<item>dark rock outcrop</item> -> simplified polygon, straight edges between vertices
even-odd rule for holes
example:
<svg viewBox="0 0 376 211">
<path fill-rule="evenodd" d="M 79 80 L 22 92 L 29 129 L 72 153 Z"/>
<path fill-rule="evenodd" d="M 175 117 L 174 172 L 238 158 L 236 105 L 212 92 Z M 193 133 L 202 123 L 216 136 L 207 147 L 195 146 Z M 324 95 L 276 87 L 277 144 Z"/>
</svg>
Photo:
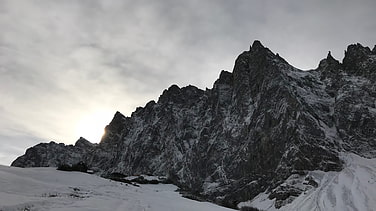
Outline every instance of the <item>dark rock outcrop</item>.
<svg viewBox="0 0 376 211">
<path fill-rule="evenodd" d="M 375 51 L 357 44 L 349 46 L 342 63 L 334 59 L 329 53 L 316 70 L 302 71 L 291 66 L 285 60 L 262 45 L 259 41 L 255 41 L 248 51 L 243 52 L 236 60 L 233 72 L 222 71 L 212 89 L 201 90 L 193 86 L 181 87 L 173 85 L 162 93 L 157 102 L 152 101 L 142 108 L 137 108 L 129 118 L 117 112 L 109 125 L 105 128 L 106 134 L 98 145 L 91 145 L 81 140 L 74 146 L 66 146 L 54 143 L 41 144 L 27 150 L 26 154 L 17 159 L 12 165 L 25 167 L 32 166 L 54 166 L 62 162 L 83 161 L 100 174 L 107 175 L 115 172 L 130 175 L 142 174 L 165 175 L 181 188 L 206 199 L 227 206 L 235 206 L 239 202 L 248 200 L 264 191 L 270 191 L 272 198 L 278 198 L 280 206 L 284 204 L 283 200 L 298 195 L 301 190 L 294 187 L 280 186 L 284 180 L 299 171 L 299 175 L 311 170 L 338 171 L 343 167 L 338 152 L 349 151 L 368 157 L 376 157 L 376 118 Z"/>
<path fill-rule="evenodd" d="M 26 150 L 25 156 L 21 156 L 11 163 L 12 166 L 25 167 L 47 167 L 52 166 L 57 167 L 60 165 L 64 164 L 72 166 L 84 160 L 86 156 L 92 153 L 95 148 L 96 148 L 97 144 L 93 144 L 81 137 L 80 137 L 74 145 L 66 145 L 62 143 L 56 143 L 52 141 L 49 143 L 41 143 Z"/>
</svg>

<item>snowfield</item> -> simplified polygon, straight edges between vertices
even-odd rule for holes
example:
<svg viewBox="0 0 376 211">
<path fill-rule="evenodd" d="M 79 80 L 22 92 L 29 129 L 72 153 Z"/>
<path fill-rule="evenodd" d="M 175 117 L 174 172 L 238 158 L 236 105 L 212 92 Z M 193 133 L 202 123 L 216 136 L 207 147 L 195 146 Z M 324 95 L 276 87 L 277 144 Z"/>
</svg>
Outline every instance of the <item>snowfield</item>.
<svg viewBox="0 0 376 211">
<path fill-rule="evenodd" d="M 213 204 L 205 202 L 200 202 L 181 197 L 179 193 L 174 191 L 178 188 L 169 184 L 147 185 L 141 185 L 138 187 L 108 180 L 97 176 L 78 172 L 68 172 L 58 171 L 53 168 L 18 168 L 14 167 L 0 166 L 0 211 L 25 210 L 42 210 L 65 211 L 73 210 L 88 211 L 100 210 L 123 211 L 195 211 L 218 211 L 233 210 Z"/>
<path fill-rule="evenodd" d="M 342 154 L 342 159 L 345 163 L 345 168 L 340 172 L 333 172 L 313 171 L 308 174 L 313 177 L 319 186 L 305 191 L 300 195 L 291 203 L 284 206 L 277 210 L 274 206 L 275 200 L 268 199 L 268 194 L 262 193 L 257 196 L 251 201 L 240 203 L 239 206 L 250 206 L 258 208 L 262 210 L 275 211 L 359 211 L 376 211 L 376 158 L 372 159 L 367 159 L 354 154 Z"/>
<path fill-rule="evenodd" d="M 210 211 L 233 210 L 209 203 L 196 201 L 184 198 L 176 191 L 177 186 L 166 184 L 133 186 L 118 182 L 112 181 L 93 175 L 76 172 L 68 172 L 58 171 L 53 168 L 21 168 L 0 166 L 0 211 L 25 210 L 49 210 L 58 211 L 81 210 L 85 211 L 89 210 L 148 211 Z M 345 168 L 340 172 L 333 172 L 313 171 L 308 174 L 318 183 L 318 187 L 307 189 L 292 202 L 278 209 L 274 207 L 275 200 L 269 200 L 266 193 L 259 194 L 256 198 L 251 201 L 240 203 L 239 206 L 250 206 L 269 211 L 314 211 L 318 210 L 327 211 L 376 211 L 376 159 L 367 159 L 354 154 L 345 154 L 341 157 L 345 162 Z"/>
</svg>

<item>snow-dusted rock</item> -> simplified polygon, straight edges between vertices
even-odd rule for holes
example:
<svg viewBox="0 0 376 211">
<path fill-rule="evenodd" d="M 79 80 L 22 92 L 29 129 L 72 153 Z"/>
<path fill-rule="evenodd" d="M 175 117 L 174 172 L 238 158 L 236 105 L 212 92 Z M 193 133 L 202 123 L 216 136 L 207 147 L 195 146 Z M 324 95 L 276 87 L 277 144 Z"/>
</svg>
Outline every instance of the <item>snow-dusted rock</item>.
<svg viewBox="0 0 376 211">
<path fill-rule="evenodd" d="M 58 166 L 61 164 L 73 165 L 85 160 L 85 156 L 92 153 L 92 152 L 98 144 L 93 144 L 81 137 L 80 137 L 74 145 L 66 145 L 62 143 L 56 143 L 52 141 L 49 143 L 41 143 L 37 145 L 26 150 L 25 156 L 21 156 L 11 163 L 12 166 L 25 167 L 41 167 Z"/>
<path fill-rule="evenodd" d="M 282 201 L 275 198 L 271 198 L 269 193 L 261 193 L 252 200 L 245 202 L 239 203 L 239 207 L 245 206 L 252 207 L 267 211 L 290 211 L 313 210 L 338 211 L 348 211 L 359 210 L 370 211 L 375 210 L 376 204 L 376 158 L 369 159 L 350 153 L 341 153 L 340 157 L 345 163 L 343 169 L 339 172 L 332 172 L 334 171 L 325 172 L 317 170 L 308 172 L 307 176 L 302 176 L 292 175 L 278 187 L 272 191 L 288 198 Z M 295 188 L 299 188 L 303 190 L 301 193 L 291 194 L 282 191 L 283 189 L 287 190 L 293 183 Z M 314 180 L 313 185 L 308 182 Z"/>
</svg>

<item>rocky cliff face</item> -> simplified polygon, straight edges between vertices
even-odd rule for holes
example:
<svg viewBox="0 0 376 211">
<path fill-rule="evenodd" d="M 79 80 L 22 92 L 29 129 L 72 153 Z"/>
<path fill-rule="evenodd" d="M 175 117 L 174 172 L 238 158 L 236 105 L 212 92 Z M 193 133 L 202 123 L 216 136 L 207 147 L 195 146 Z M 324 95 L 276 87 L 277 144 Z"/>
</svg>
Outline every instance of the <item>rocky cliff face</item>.
<svg viewBox="0 0 376 211">
<path fill-rule="evenodd" d="M 25 155 L 19 157 L 11 164 L 12 166 L 27 167 L 41 167 L 58 166 L 61 164 L 65 164 L 72 165 L 77 163 L 82 160 L 85 155 L 92 153 L 97 146 L 97 144 L 93 144 L 81 137 L 80 137 L 74 145 L 66 145 L 62 143 L 56 143 L 52 141 L 49 143 L 41 143 L 37 145 L 26 150 Z"/>
<path fill-rule="evenodd" d="M 281 207 L 286 200 L 303 191 L 292 187 L 279 187 L 283 181 L 295 174 L 303 175 L 312 170 L 337 171 L 343 167 L 338 152 L 350 151 L 365 157 L 376 157 L 376 47 L 372 50 L 359 44 L 349 46 L 342 63 L 334 59 L 330 54 L 321 61 L 317 69 L 309 71 L 302 71 L 291 66 L 282 58 L 263 46 L 259 41 L 255 41 L 248 51 L 243 52 L 236 60 L 233 72 L 222 71 L 211 89 L 201 90 L 193 86 L 180 88 L 174 85 L 164 91 L 157 102 L 151 101 L 145 107 L 137 109 L 129 118 L 117 112 L 109 125 L 105 128 L 106 134 L 98 145 L 92 145 L 87 143 L 68 146 L 53 143 L 37 145 L 13 162 L 12 166 L 55 166 L 63 162 L 85 161 L 91 167 L 101 174 L 114 173 L 167 175 L 180 187 L 207 199 L 226 206 L 235 206 L 238 202 L 249 200 L 261 192 L 268 191 L 271 198 L 276 198 Z M 312 180 L 310 186 L 314 187 Z"/>
</svg>

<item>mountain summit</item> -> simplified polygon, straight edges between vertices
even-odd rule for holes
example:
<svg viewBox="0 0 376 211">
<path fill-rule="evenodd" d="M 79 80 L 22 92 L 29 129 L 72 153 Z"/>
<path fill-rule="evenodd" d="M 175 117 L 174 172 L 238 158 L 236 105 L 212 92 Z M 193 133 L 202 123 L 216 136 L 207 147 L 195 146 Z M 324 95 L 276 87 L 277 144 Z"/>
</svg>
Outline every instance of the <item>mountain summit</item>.
<svg viewBox="0 0 376 211">
<path fill-rule="evenodd" d="M 61 164 L 72 164 L 82 161 L 99 174 L 104 175 L 119 173 L 126 175 L 150 174 L 167 176 L 182 189 L 202 198 L 225 206 L 236 207 L 238 203 L 252 199 L 260 194 L 265 193 L 269 199 L 275 200 L 274 207 L 279 208 L 285 206 L 306 190 L 318 187 L 318 179 L 308 174 L 312 171 L 341 171 L 344 167 L 341 154 L 350 152 L 368 158 L 376 158 L 376 85 L 376 52 L 359 44 L 349 46 L 342 63 L 334 59 L 330 53 L 315 70 L 303 71 L 293 67 L 281 57 L 262 45 L 260 41 L 255 41 L 249 49 L 237 57 L 232 73 L 223 70 L 211 89 L 202 90 L 193 86 L 181 87 L 174 85 L 164 91 L 157 102 L 151 101 L 127 118 L 118 111 L 105 130 L 105 134 L 99 144 L 91 145 L 80 139 L 74 147 L 53 143 L 36 145 L 14 161 L 11 166 L 29 167 L 36 166 L 55 166 Z M 305 178 L 301 182 L 285 183 L 289 178 Z"/>
</svg>

